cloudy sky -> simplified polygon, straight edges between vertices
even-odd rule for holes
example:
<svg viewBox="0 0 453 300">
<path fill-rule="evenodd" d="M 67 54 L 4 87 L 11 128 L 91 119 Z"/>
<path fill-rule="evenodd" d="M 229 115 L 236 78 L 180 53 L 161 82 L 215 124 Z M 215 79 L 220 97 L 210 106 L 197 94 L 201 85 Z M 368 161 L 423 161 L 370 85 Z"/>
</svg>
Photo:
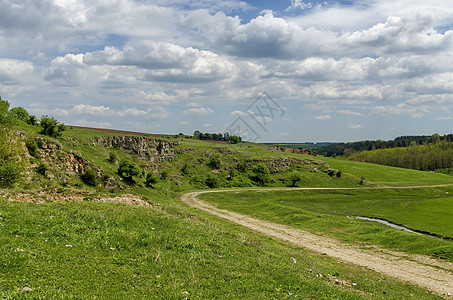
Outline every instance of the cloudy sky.
<svg viewBox="0 0 453 300">
<path fill-rule="evenodd" d="M 350 141 L 366 139 L 391 139 L 400 135 L 453 133 L 453 7 L 449 0 L 325 0 L 249 1 L 227 0 L 98 0 L 0 0 L 0 96 L 38 116 L 49 114 L 66 124 L 172 134 L 178 133 L 238 131 L 251 139 L 263 142 Z"/>
</svg>

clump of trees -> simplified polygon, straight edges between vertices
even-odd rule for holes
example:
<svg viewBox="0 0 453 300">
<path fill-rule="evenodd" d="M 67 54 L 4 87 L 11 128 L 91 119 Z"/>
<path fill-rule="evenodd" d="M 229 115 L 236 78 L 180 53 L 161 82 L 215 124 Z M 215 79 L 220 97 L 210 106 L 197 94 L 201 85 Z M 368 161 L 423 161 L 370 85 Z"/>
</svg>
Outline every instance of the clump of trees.
<svg viewBox="0 0 453 300">
<path fill-rule="evenodd" d="M 203 140 L 204 140 L 226 141 L 235 144 L 242 142 L 242 138 L 240 136 L 232 135 L 231 135 L 227 132 L 223 134 L 221 133 L 203 133 L 198 130 L 194 132 L 193 136 L 198 139 Z"/>
</svg>

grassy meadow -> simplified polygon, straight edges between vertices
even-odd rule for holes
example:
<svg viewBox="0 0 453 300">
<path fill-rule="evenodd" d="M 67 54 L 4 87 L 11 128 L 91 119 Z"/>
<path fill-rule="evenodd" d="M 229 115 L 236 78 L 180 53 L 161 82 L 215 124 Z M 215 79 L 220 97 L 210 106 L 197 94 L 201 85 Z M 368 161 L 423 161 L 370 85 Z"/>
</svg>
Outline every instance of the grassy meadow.
<svg viewBox="0 0 453 300">
<path fill-rule="evenodd" d="M 121 185 L 109 190 L 100 183 L 94 186 L 87 185 L 77 176 L 69 176 L 41 156 L 29 157 L 27 176 L 4 193 L 27 193 L 37 196 L 55 191 L 65 196 L 76 192 L 86 194 L 85 201 L 32 203 L 7 201 L 0 196 L 0 299 L 299 299 L 434 299 L 438 298 L 425 290 L 359 267 L 341 263 L 324 255 L 293 247 L 250 231 L 189 207 L 178 200 L 182 193 L 201 189 L 226 188 L 289 187 L 291 174 L 298 173 L 302 179 L 295 184 L 301 187 L 372 187 L 386 185 L 418 185 L 447 184 L 453 181 L 451 176 L 381 166 L 336 159 L 292 154 L 269 150 L 267 146 L 249 143 L 232 144 L 218 144 L 170 135 L 167 140 L 181 142 L 175 149 L 175 160 L 155 162 L 145 161 L 116 149 L 108 149 L 90 144 L 87 139 L 111 134 L 78 128 L 68 128 L 60 138 L 47 138 L 61 144 L 63 152 L 74 153 L 83 158 L 87 165 L 102 169 L 101 178 L 112 177 Z M 229 209 L 325 234 L 331 234 L 353 243 L 374 244 L 394 249 L 452 259 L 451 241 L 408 234 L 378 224 L 348 219 L 344 215 L 357 215 L 383 218 L 416 229 L 451 237 L 451 225 L 446 218 L 451 205 L 451 188 L 440 188 L 400 190 L 300 191 L 283 192 L 253 191 L 207 194 L 201 197 Z M 284 162 L 291 158 L 295 162 L 287 168 L 278 167 L 262 185 L 253 180 L 253 162 Z M 92 201 L 98 196 L 126 194 L 137 194 L 153 206 L 141 207 L 115 203 L 101 203 Z M 132 184 L 125 183 L 117 173 L 119 161 L 126 158 L 137 164 L 143 171 Z M 18 129 L 25 132 L 26 138 L 41 137 L 36 127 L 20 123 Z M 145 184 L 145 173 L 155 172 L 158 180 L 150 186 Z M 49 164 L 47 174 L 38 174 L 33 167 L 41 163 Z M 327 173 L 331 168 L 342 176 L 332 176 Z"/>
</svg>

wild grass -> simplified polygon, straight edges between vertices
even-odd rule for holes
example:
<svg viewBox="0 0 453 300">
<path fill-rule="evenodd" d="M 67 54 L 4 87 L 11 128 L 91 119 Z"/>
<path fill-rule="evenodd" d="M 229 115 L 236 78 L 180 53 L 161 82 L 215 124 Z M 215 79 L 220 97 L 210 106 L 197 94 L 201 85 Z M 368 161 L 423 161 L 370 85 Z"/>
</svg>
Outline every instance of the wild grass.
<svg viewBox="0 0 453 300">
<path fill-rule="evenodd" d="M 172 213 L 164 210 L 115 204 L 90 202 L 37 204 L 10 202 L 0 199 L 1 226 L 0 245 L 0 298 L 5 299 L 211 299 L 286 299 L 300 298 L 319 299 L 435 299 L 436 297 L 421 289 L 386 278 L 379 274 L 352 266 L 340 264 L 325 256 L 314 255 L 302 249 L 296 249 L 273 240 L 242 230 L 218 220 L 179 211 Z M 334 284 L 335 278 L 348 284 L 342 285 Z"/>
</svg>

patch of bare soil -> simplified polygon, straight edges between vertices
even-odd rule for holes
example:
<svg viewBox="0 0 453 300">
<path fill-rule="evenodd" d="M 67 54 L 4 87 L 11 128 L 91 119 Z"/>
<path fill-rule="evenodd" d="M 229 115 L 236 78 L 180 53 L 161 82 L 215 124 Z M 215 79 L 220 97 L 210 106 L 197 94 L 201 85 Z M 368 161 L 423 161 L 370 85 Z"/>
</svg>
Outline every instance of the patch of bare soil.
<svg viewBox="0 0 453 300">
<path fill-rule="evenodd" d="M 131 194 L 127 194 L 116 196 L 97 195 L 89 194 L 83 192 L 70 190 L 60 191 L 57 189 L 44 191 L 35 194 L 29 193 L 14 193 L 4 190 L 0 190 L 0 196 L 10 201 L 29 202 L 39 204 L 50 202 L 67 202 L 82 201 L 105 202 L 114 202 L 132 205 L 145 206 L 152 206 L 151 204 L 138 196 Z"/>
<path fill-rule="evenodd" d="M 446 298 L 450 299 L 453 292 L 453 263 L 445 262 L 421 255 L 412 255 L 405 253 L 385 250 L 374 246 L 365 249 L 351 244 L 347 244 L 333 238 L 314 234 L 304 230 L 292 228 L 292 227 L 261 220 L 245 215 L 221 209 L 200 200 L 196 197 L 203 193 L 232 191 L 234 190 L 219 190 L 213 191 L 192 192 L 182 195 L 181 200 L 190 206 L 204 211 L 216 216 L 266 235 L 271 236 L 299 247 L 303 247 L 313 251 L 323 253 L 345 262 L 365 267 L 378 272 L 425 288 Z"/>
</svg>

